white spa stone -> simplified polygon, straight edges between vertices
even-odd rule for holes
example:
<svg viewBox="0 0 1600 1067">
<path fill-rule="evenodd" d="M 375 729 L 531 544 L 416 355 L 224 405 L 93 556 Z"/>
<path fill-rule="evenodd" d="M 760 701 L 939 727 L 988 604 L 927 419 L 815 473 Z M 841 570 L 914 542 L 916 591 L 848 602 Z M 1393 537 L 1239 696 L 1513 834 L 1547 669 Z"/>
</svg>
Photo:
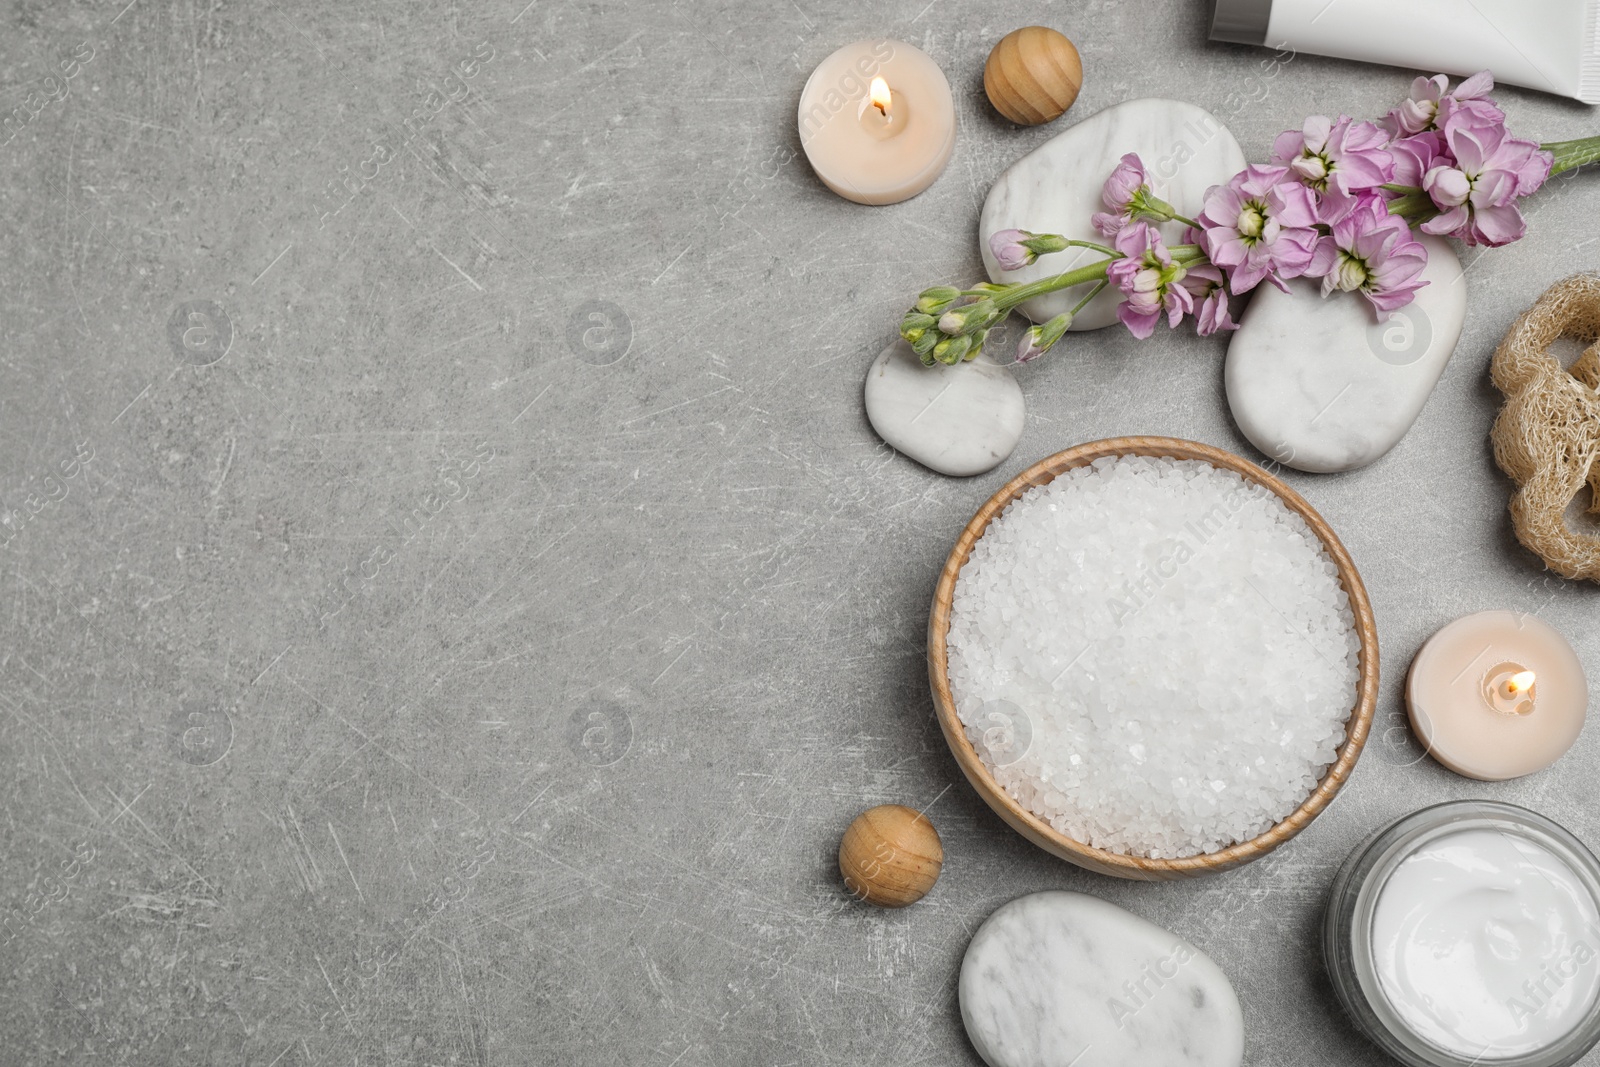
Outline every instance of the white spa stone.
<svg viewBox="0 0 1600 1067">
<path fill-rule="evenodd" d="M 1287 294 L 1266 283 L 1257 288 L 1229 346 L 1225 374 L 1228 401 L 1240 430 L 1261 452 L 1289 466 L 1309 472 L 1346 471 L 1370 464 L 1388 452 L 1414 424 L 1451 356 L 1461 332 L 1466 312 L 1466 285 L 1457 256 L 1444 239 L 1420 235 L 1430 257 L 1422 277 L 1429 282 L 1407 306 L 1383 318 L 1357 293 L 1335 293 L 1323 300 L 1316 280 L 1292 280 Z"/>
<path fill-rule="evenodd" d="M 1243 1019 L 1238 999 L 1228 979 L 1210 959 L 1182 938 L 1096 897 L 1065 891 L 1046 891 L 1022 897 L 1001 906 L 980 927 L 968 947 L 960 972 L 958 1001 L 971 1043 L 990 1067 L 1235 1067 L 1243 1061 Z"/>
<path fill-rule="evenodd" d="M 1144 161 L 1151 189 L 1183 215 L 1192 218 L 1201 211 L 1207 188 L 1224 183 L 1245 167 L 1247 161 L 1235 138 L 1213 114 L 1195 105 L 1167 99 L 1137 99 L 1109 107 L 1067 129 L 1009 167 L 990 189 L 979 220 L 980 249 L 990 280 L 999 283 L 1038 280 L 1097 261 L 1101 254 L 1085 249 L 1072 249 L 1043 257 L 1019 271 L 1001 271 L 988 248 L 988 238 L 997 231 L 1014 228 L 1106 244 L 1106 239 L 1093 228 L 1091 215 L 1103 211 L 1101 188 L 1124 154 L 1136 151 Z M 1020 309 L 1035 322 L 1042 322 L 1073 307 L 1089 289 L 1077 287 L 1024 302 Z M 1072 330 L 1096 329 L 1112 324 L 1121 298 L 1115 288 L 1098 295 L 1075 319 Z M 1161 228 L 1169 245 L 1181 241 L 1184 226 L 1171 222 Z"/>
<path fill-rule="evenodd" d="M 865 407 L 874 430 L 892 447 L 934 471 L 953 476 L 973 476 L 993 469 L 1008 457 L 1020 439 L 1026 417 L 1022 391 L 1009 371 L 984 354 L 965 364 L 925 366 L 905 341 L 897 339 L 873 362 L 865 381 Z"/>
</svg>

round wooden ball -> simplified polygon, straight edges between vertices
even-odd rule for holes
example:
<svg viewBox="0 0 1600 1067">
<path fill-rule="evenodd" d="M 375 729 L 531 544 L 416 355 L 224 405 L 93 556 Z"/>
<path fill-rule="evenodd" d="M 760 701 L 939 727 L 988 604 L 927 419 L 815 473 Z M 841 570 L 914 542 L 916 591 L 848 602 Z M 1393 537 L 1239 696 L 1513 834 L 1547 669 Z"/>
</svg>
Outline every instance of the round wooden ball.
<svg viewBox="0 0 1600 1067">
<path fill-rule="evenodd" d="M 990 53 L 984 70 L 984 85 L 987 96 L 997 111 L 1012 122 L 1024 125 L 1035 125 L 1053 121 L 1073 105 L 1082 84 L 1082 65 L 1078 51 L 1068 38 L 1054 29 L 1038 26 L 1029 26 L 1014 31 L 1003 38 Z"/>
<path fill-rule="evenodd" d="M 883 907 L 904 907 L 921 899 L 935 884 L 942 868 L 943 850 L 939 835 L 924 815 L 901 805 L 884 805 L 864 811 L 849 825 L 841 841 L 838 857 L 846 888 L 859 899 Z"/>
</svg>

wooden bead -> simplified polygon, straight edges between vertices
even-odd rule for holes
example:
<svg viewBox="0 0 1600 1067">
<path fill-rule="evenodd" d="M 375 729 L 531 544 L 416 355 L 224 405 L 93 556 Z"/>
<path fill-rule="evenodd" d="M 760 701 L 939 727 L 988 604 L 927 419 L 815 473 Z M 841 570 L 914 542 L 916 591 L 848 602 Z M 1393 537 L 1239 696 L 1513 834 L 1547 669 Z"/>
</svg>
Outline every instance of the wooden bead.
<svg viewBox="0 0 1600 1067">
<path fill-rule="evenodd" d="M 1036 125 L 1052 121 L 1072 106 L 1082 85 L 1082 66 L 1078 51 L 1069 39 L 1055 30 L 1039 26 L 1029 26 L 1014 31 L 1003 38 L 990 53 L 984 70 L 984 87 L 990 101 L 999 113 L 1013 122 L 1024 125 Z"/>
<path fill-rule="evenodd" d="M 841 841 L 838 857 L 846 888 L 859 899 L 883 907 L 904 907 L 921 899 L 936 883 L 942 867 L 943 851 L 939 835 L 924 815 L 901 805 L 884 805 L 864 811 L 849 825 Z"/>
</svg>

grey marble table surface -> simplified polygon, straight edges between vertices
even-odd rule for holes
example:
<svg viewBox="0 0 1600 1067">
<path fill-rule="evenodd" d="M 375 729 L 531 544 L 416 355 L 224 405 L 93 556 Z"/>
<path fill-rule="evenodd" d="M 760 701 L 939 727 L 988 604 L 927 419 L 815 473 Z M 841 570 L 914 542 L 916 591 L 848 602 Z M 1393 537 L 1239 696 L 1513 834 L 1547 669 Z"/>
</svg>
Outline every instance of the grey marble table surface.
<svg viewBox="0 0 1600 1067">
<path fill-rule="evenodd" d="M 1081 333 L 1020 375 L 1030 414 L 1016 454 L 989 475 L 954 481 L 893 454 L 871 433 L 861 405 L 862 378 L 918 288 L 983 274 L 974 234 L 983 195 L 1002 168 L 1074 120 L 1132 96 L 1176 96 L 1218 113 L 1254 159 L 1310 111 L 1379 115 L 1407 92 L 1409 73 L 1205 42 L 1205 4 L 944 0 L 622 3 L 15 0 L 0 14 L 0 197 L 0 842 L 0 1061 L 8 1064 L 977 1064 L 955 1005 L 959 960 L 977 923 L 1015 895 L 1051 887 L 1094 893 L 1182 934 L 1217 962 L 1238 988 L 1249 1065 L 1381 1063 L 1340 1015 L 1313 944 L 1325 887 L 1347 851 L 1377 825 L 1432 801 L 1485 796 L 1530 805 L 1600 845 L 1600 733 L 1592 728 L 1554 769 L 1499 786 L 1454 777 L 1410 741 L 1399 696 L 1409 657 L 1446 620 L 1484 607 L 1534 611 L 1570 636 L 1591 676 L 1600 677 L 1600 589 L 1553 580 L 1513 539 L 1486 435 L 1499 401 L 1486 372 L 1497 339 L 1546 286 L 1600 258 L 1600 173 L 1553 183 L 1518 246 L 1463 255 L 1471 294 L 1461 344 L 1413 432 L 1377 465 L 1341 476 L 1287 475 L 1342 536 L 1364 574 L 1380 624 L 1384 674 L 1375 740 L 1332 809 L 1267 862 L 1188 885 L 1119 883 L 1055 861 L 1005 827 L 963 781 L 934 724 L 922 652 L 931 587 L 958 530 L 993 489 L 1039 457 L 1081 441 L 1131 432 L 1189 437 L 1255 456 L 1226 412 L 1220 338 Z M 917 44 L 950 74 L 960 133 L 948 171 L 922 197 L 883 209 L 829 194 L 799 155 L 795 109 L 807 73 L 837 45 L 882 34 Z M 947 869 L 931 896 L 903 912 L 872 911 L 841 891 L 833 850 L 855 813 L 885 801 L 926 808 L 945 839 Z M 982 98 L 982 60 L 1000 35 L 1031 22 L 1062 28 L 1082 49 L 1087 80 L 1075 109 L 1052 128 L 1012 128 Z M 1513 127 L 1548 141 L 1596 132 L 1590 108 L 1505 88 Z"/>
</svg>

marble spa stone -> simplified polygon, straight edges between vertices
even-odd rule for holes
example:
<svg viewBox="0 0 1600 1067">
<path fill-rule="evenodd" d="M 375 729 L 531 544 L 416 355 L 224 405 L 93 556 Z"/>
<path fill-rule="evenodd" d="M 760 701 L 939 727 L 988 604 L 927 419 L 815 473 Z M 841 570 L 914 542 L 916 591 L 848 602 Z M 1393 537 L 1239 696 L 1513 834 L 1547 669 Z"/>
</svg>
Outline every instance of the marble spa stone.
<svg viewBox="0 0 1600 1067">
<path fill-rule="evenodd" d="M 1009 371 L 984 354 L 967 363 L 925 367 L 906 342 L 897 338 L 872 364 L 865 381 L 865 406 L 870 423 L 881 438 L 893 448 L 934 471 L 953 476 L 973 476 L 993 469 L 1008 457 L 1020 439 L 1026 418 L 1022 391 Z"/>
<path fill-rule="evenodd" d="M 998 908 L 974 934 L 961 967 L 958 1002 L 971 1043 L 990 1067 L 1043 1067 L 1070 1064 L 1094 1067 L 1239 1067 L 1243 1058 L 1243 1019 L 1238 999 L 1228 979 L 1210 959 L 1185 940 L 1100 898 L 1066 891 L 1046 891 L 1018 898 Z"/>
<path fill-rule="evenodd" d="M 1229 345 L 1225 370 L 1226 392 L 1233 416 L 1243 434 L 1266 455 L 1290 467 L 1311 472 L 1340 472 L 1368 465 L 1387 453 L 1415 423 L 1456 346 L 1466 313 L 1466 284 L 1458 258 L 1444 239 L 1420 234 L 1430 258 L 1422 277 L 1429 282 L 1407 306 L 1384 317 L 1356 293 L 1336 293 L 1323 300 L 1318 281 L 1292 280 L 1287 294 L 1266 283 L 1258 287 Z"/>
<path fill-rule="evenodd" d="M 979 223 L 980 250 L 990 279 L 998 283 L 1039 280 L 1098 260 L 1100 253 L 1076 248 L 1044 257 L 1019 271 L 1001 271 L 988 248 L 989 235 L 1011 227 L 1105 244 L 1105 238 L 1092 227 L 1091 215 L 1104 210 L 1100 197 L 1104 182 L 1125 153 L 1136 152 L 1143 158 L 1152 190 L 1190 219 L 1202 210 L 1204 195 L 1211 186 L 1222 184 L 1247 166 L 1244 154 L 1232 134 L 1213 114 L 1195 105 L 1168 99 L 1137 99 L 1109 107 L 1067 129 L 1009 167 L 994 184 L 985 201 Z M 1020 309 L 1037 323 L 1069 310 L 1088 290 L 1077 287 L 1027 301 Z M 1097 297 L 1075 319 L 1072 330 L 1096 329 L 1112 324 L 1121 295 L 1111 288 Z M 1161 227 L 1169 244 L 1181 242 L 1184 226 L 1174 222 Z"/>
</svg>

